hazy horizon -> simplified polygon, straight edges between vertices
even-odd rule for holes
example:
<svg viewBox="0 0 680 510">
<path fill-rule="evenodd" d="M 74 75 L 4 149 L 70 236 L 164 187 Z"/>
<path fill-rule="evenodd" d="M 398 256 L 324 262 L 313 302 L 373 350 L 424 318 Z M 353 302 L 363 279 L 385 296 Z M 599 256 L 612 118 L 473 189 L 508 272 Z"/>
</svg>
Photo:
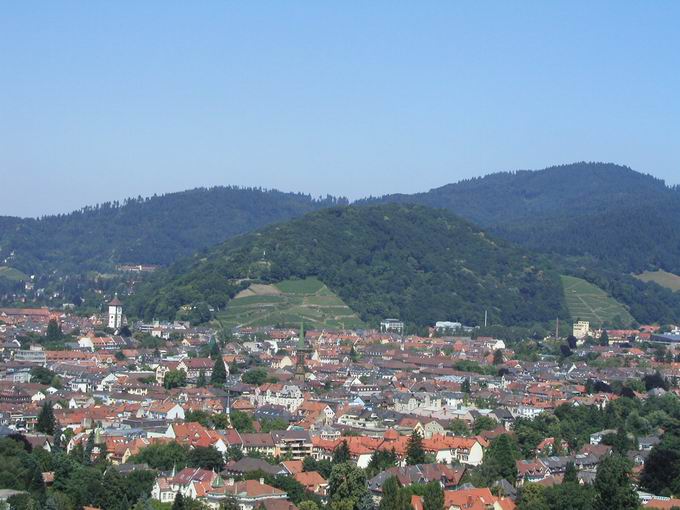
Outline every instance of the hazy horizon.
<svg viewBox="0 0 680 510">
<path fill-rule="evenodd" d="M 615 162 L 678 184 L 680 112 L 676 21 L 680 12 L 680 4 L 538 2 L 466 4 L 434 3 L 412 5 L 384 2 L 361 4 L 203 2 L 197 5 L 149 2 L 135 4 L 51 3 L 22 2 L 5 6 L 0 25 L 0 178 L 4 191 L 0 214 L 24 217 L 67 212 L 97 203 L 220 185 L 250 186 L 356 199 L 364 196 L 423 191 L 467 178 L 516 169 L 536 169 L 578 161 Z"/>
</svg>

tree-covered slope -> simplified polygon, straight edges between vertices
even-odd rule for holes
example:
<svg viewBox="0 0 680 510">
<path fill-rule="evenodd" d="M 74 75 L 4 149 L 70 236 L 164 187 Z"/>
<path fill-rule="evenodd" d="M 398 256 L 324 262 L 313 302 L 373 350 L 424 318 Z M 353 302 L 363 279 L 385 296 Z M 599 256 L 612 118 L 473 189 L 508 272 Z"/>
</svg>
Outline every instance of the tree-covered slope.
<svg viewBox="0 0 680 510">
<path fill-rule="evenodd" d="M 430 324 L 437 320 L 456 319 L 469 324 L 480 324 L 487 309 L 491 321 L 507 324 L 523 324 L 548 321 L 558 314 L 566 315 L 559 276 L 548 268 L 543 261 L 506 242 L 495 239 L 471 224 L 445 211 L 418 206 L 390 204 L 380 206 L 331 208 L 230 240 L 207 252 L 182 261 L 156 275 L 131 298 L 131 312 L 146 317 L 172 317 L 182 305 L 203 306 L 207 303 L 219 311 L 228 305 L 229 298 L 252 281 L 271 282 L 316 276 L 366 321 L 375 324 L 379 319 L 394 316 L 413 324 Z"/>
<path fill-rule="evenodd" d="M 422 193 L 407 195 L 390 195 L 365 201 L 412 203 L 445 208 L 485 228 L 496 235 L 536 250 L 570 255 L 595 257 L 601 263 L 624 272 L 634 272 L 659 268 L 674 272 L 680 270 L 680 191 L 666 186 L 663 181 L 634 171 L 627 167 L 603 163 L 578 163 L 533 171 L 502 172 L 451 184 Z"/>
<path fill-rule="evenodd" d="M 72 213 L 35 219 L 0 217 L 0 262 L 31 274 L 57 271 L 63 274 L 79 272 L 90 269 L 109 269 L 117 263 L 167 264 L 205 247 L 212 246 L 230 237 L 248 232 L 269 224 L 300 216 L 320 208 L 339 204 L 337 199 L 314 200 L 309 195 L 232 187 L 215 187 L 210 189 L 202 188 L 143 199 L 130 199 L 122 203 L 114 202 L 86 208 Z"/>
<path fill-rule="evenodd" d="M 638 273 L 648 270 L 662 269 L 671 272 L 680 272 L 680 197 L 670 196 L 662 198 L 632 201 L 626 205 L 603 212 L 578 215 L 567 215 L 557 218 L 535 218 L 502 225 L 490 230 L 506 239 L 517 242 L 532 250 L 548 251 L 562 255 L 593 258 L 598 266 L 623 273 Z"/>
<path fill-rule="evenodd" d="M 369 199 L 361 202 L 388 202 L 417 203 L 433 207 L 443 207 L 484 227 L 508 224 L 536 216 L 547 217 L 570 217 L 602 212 L 610 212 L 610 208 L 672 195 L 673 191 L 667 187 L 663 181 L 635 171 L 627 167 L 608 163 L 580 163 L 556 166 L 537 171 L 527 170 L 494 173 L 445 185 L 422 193 L 390 195 Z"/>
<path fill-rule="evenodd" d="M 638 272 L 660 268 L 672 272 L 680 271 L 680 192 L 665 185 L 662 181 L 621 166 L 601 163 L 579 163 L 534 171 L 502 172 L 443 186 L 428 192 L 366 199 L 359 203 L 414 203 L 448 210 L 471 221 L 497 236 L 522 244 L 531 249 L 579 256 L 590 255 L 624 272 Z M 123 262 L 165 265 L 229 238 L 346 201 L 330 198 L 315 201 L 308 195 L 228 187 L 198 189 L 149 198 L 107 203 L 68 214 L 44 217 L 38 220 L 0 217 L 0 262 L 29 274 L 73 273 L 90 269 L 104 270 Z"/>
</svg>

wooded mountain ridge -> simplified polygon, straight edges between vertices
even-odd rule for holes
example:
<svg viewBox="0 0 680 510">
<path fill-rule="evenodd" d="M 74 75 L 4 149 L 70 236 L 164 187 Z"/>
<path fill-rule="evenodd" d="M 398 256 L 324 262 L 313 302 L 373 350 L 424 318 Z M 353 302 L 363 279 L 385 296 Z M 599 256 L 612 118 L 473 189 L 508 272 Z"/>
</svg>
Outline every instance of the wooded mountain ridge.
<svg viewBox="0 0 680 510">
<path fill-rule="evenodd" d="M 133 296 L 130 303 L 133 313 L 146 318 L 159 317 L 172 318 L 182 305 L 201 306 L 205 303 L 217 310 L 222 309 L 235 294 L 251 282 L 270 283 L 292 278 L 316 276 L 367 322 L 374 323 L 385 317 L 396 316 L 412 324 L 425 325 L 445 317 L 456 317 L 470 324 L 480 324 L 487 309 L 490 320 L 507 324 L 527 324 L 542 323 L 554 318 L 556 312 L 566 314 L 559 276 L 543 258 L 531 254 L 507 242 L 493 238 L 472 224 L 444 210 L 404 204 L 385 204 L 375 206 L 334 208 L 318 211 L 297 219 L 229 240 L 205 253 L 192 257 L 154 275 L 149 283 Z"/>
<path fill-rule="evenodd" d="M 534 171 L 503 172 L 461 181 L 422 193 L 367 198 L 353 204 L 360 207 L 388 203 L 418 204 L 433 208 L 443 208 L 482 227 L 492 238 L 510 241 L 533 253 L 546 255 L 560 272 L 581 277 L 599 286 L 628 307 L 637 320 L 644 322 L 680 320 L 680 295 L 653 283 L 640 282 L 630 274 L 659 269 L 680 274 L 680 191 L 651 176 L 636 172 L 627 167 L 605 163 L 576 163 Z M 198 252 L 203 254 L 225 240 L 322 209 L 349 205 L 346 199 L 329 196 L 317 200 L 308 195 L 253 188 L 215 187 L 103 204 L 67 214 L 34 219 L 0 217 L 0 266 L 15 268 L 27 274 L 43 275 L 40 285 L 58 275 L 63 296 L 75 301 L 89 284 L 73 277 L 91 270 L 102 272 L 110 271 L 119 263 L 156 264 L 166 266 Z M 0 288 L 17 289 L 17 283 L 0 279 Z M 339 241 L 343 234 L 327 224 Z"/>
</svg>

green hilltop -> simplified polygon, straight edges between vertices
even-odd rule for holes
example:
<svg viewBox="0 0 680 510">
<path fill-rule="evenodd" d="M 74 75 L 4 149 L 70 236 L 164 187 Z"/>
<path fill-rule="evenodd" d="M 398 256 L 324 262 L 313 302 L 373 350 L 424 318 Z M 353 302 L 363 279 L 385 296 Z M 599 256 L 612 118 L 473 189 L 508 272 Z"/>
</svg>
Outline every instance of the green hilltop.
<svg viewBox="0 0 680 510">
<path fill-rule="evenodd" d="M 383 317 L 398 317 L 413 325 L 432 324 L 435 320 L 456 319 L 472 325 L 481 323 L 486 309 L 491 321 L 506 324 L 530 324 L 547 322 L 558 314 L 567 315 L 559 275 L 548 267 L 544 261 L 504 241 L 493 238 L 478 228 L 446 211 L 411 205 L 389 205 L 331 208 L 230 240 L 213 249 L 159 272 L 131 298 L 131 312 L 142 317 L 176 317 L 180 309 L 214 309 L 221 318 L 229 318 L 231 324 L 240 320 L 234 308 L 252 306 L 240 292 L 254 284 L 279 284 L 279 290 L 294 295 L 296 286 L 310 277 L 316 278 L 356 313 L 361 321 L 375 325 Z M 276 298 L 260 296 L 254 300 L 261 307 L 262 301 Z M 199 319 L 209 318 L 200 313 Z"/>
</svg>

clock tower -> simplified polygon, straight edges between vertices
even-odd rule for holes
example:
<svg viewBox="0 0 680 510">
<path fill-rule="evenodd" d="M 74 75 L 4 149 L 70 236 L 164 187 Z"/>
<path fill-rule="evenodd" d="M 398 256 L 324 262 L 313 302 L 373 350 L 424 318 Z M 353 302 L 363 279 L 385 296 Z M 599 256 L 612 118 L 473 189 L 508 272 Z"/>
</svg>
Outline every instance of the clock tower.
<svg viewBox="0 0 680 510">
<path fill-rule="evenodd" d="M 122 327 L 123 323 L 123 309 L 122 304 L 116 295 L 112 301 L 108 305 L 108 327 L 118 331 Z"/>
</svg>

